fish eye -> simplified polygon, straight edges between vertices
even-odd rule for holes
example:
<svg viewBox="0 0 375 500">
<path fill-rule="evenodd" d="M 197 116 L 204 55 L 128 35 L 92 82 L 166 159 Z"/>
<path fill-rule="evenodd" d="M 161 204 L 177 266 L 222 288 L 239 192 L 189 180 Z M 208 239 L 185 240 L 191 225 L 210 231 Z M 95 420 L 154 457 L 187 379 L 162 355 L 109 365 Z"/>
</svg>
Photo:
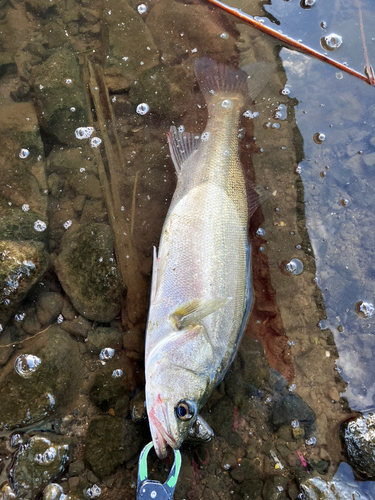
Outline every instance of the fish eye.
<svg viewBox="0 0 375 500">
<path fill-rule="evenodd" d="M 195 408 L 193 404 L 185 400 L 181 400 L 177 405 L 176 410 L 176 414 L 179 419 L 184 421 L 189 420 L 194 416 L 195 412 Z"/>
</svg>

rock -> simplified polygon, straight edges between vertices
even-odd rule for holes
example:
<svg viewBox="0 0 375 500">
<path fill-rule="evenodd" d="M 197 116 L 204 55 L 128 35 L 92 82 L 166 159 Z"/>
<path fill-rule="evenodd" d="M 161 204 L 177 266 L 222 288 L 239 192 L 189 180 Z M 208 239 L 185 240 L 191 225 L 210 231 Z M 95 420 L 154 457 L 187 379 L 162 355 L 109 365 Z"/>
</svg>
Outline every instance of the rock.
<svg viewBox="0 0 375 500">
<path fill-rule="evenodd" d="M 43 63 L 39 66 L 35 67 L 34 78 L 34 88 L 41 126 L 45 132 L 56 137 L 62 144 L 77 145 L 79 141 L 75 136 L 74 132 L 79 127 L 84 126 L 88 126 L 88 119 L 85 95 L 81 78 L 79 65 L 77 59 L 71 50 L 64 48 L 58 50 Z"/>
<path fill-rule="evenodd" d="M 80 171 L 92 174 L 97 174 L 97 168 L 95 163 L 91 157 L 89 148 L 85 147 L 85 143 L 84 143 L 77 148 L 68 148 L 55 147 L 51 152 L 48 157 L 47 169 L 50 174 L 54 173 L 58 174 L 64 179 L 76 174 L 80 173 Z"/>
<path fill-rule="evenodd" d="M 0 271 L 0 324 L 4 324 L 15 312 L 18 306 L 22 301 L 33 286 L 43 277 L 49 266 L 49 256 L 44 248 L 44 244 L 39 242 L 26 241 L 20 242 L 0 240 L 0 260 L 1 264 Z"/>
<path fill-rule="evenodd" d="M 113 473 L 126 461 L 138 455 L 148 436 L 144 436 L 142 429 L 131 421 L 116 417 L 104 416 L 91 420 L 88 431 L 85 443 L 85 460 L 92 469 L 95 475 L 102 479 L 107 476 Z"/>
<path fill-rule="evenodd" d="M 301 488 L 306 499 L 307 500 L 354 500 L 371 500 L 367 496 L 360 492 L 356 486 L 346 483 L 343 481 L 334 479 L 328 482 L 325 481 L 319 477 L 309 479 L 302 484 L 301 483 Z"/>
<path fill-rule="evenodd" d="M 34 372 L 29 373 L 29 377 L 25 378 L 18 374 L 13 367 L 16 360 L 15 356 L 2 370 L 0 376 L 0 398 L 2 402 L 0 406 L 0 429 L 10 430 L 37 422 L 69 403 L 78 395 L 83 376 L 80 360 L 78 344 L 71 336 L 57 325 L 52 327 L 43 335 L 37 337 L 32 344 L 28 343 L 24 351 L 18 351 L 17 355 L 28 354 L 37 356 L 41 361 Z"/>
<path fill-rule="evenodd" d="M 316 418 L 314 413 L 307 403 L 304 402 L 298 395 L 292 394 L 287 394 L 282 396 L 275 402 L 271 417 L 272 423 L 276 429 L 284 425 L 290 425 L 293 420 L 298 420 L 299 424 L 303 427 L 306 433 L 308 434 Z"/>
<path fill-rule="evenodd" d="M 141 391 L 130 401 L 131 415 L 131 417 L 134 422 L 139 422 L 147 417 L 147 415 L 145 403 L 145 392 Z"/>
<path fill-rule="evenodd" d="M 99 327 L 94 330 L 90 331 L 88 334 L 87 346 L 90 351 L 98 355 L 102 349 L 108 347 L 115 348 L 121 348 L 122 344 L 122 333 L 118 329 L 111 327 Z"/>
<path fill-rule="evenodd" d="M 10 54 L 5 52 L 1 52 L 0 55 L 0 78 L 1 78 L 6 74 L 16 74 L 17 72 L 17 66 L 13 58 Z"/>
<path fill-rule="evenodd" d="M 47 223 L 47 187 L 44 164 L 44 150 L 42 141 L 40 136 L 38 120 L 34 106 L 30 103 L 12 103 L 14 104 L 0 106 L 0 132 L 2 139 L 2 154 L 0 158 L 0 173 L 1 177 L 0 194 L 1 215 L 0 220 L 0 232 L 3 238 L 12 239 L 18 238 L 25 239 L 44 239 L 46 234 L 38 232 L 34 229 L 34 222 L 39 219 Z"/>
<path fill-rule="evenodd" d="M 109 322 L 119 313 L 121 305 L 121 298 L 123 290 L 122 280 L 114 258 L 112 230 L 106 224 L 84 224 L 74 231 L 69 231 L 64 235 L 61 245 L 61 252 L 55 263 L 56 272 L 63 287 L 76 310 L 85 317 L 94 321 Z"/>
<path fill-rule="evenodd" d="M 110 362 L 109 362 L 103 372 L 96 375 L 92 386 L 89 393 L 90 400 L 99 408 L 103 411 L 107 412 L 115 407 L 117 401 L 125 398 L 129 401 L 128 395 L 129 391 L 126 385 L 126 377 L 113 378 L 112 373 L 114 368 Z"/>
<path fill-rule="evenodd" d="M 69 468 L 69 473 L 70 477 L 73 477 L 78 476 L 82 474 L 85 468 L 84 463 L 82 460 L 74 460 L 76 461 L 70 463 Z"/>
<path fill-rule="evenodd" d="M 130 86 L 137 78 L 141 72 L 155 66 L 159 63 L 159 54 L 154 42 L 150 31 L 141 17 L 136 11 L 131 8 L 126 0 L 109 0 L 106 2 L 105 17 L 105 22 L 108 28 L 108 53 L 106 59 L 106 67 L 105 72 L 107 84 L 110 90 L 115 91 L 121 90 Z"/>
<path fill-rule="evenodd" d="M 80 221 L 82 223 L 98 222 L 102 222 L 106 220 L 107 216 L 107 211 L 104 204 L 102 200 L 86 200 L 84 204 Z"/>
<path fill-rule="evenodd" d="M 92 327 L 91 323 L 85 318 L 81 316 L 79 316 L 72 320 L 67 320 L 62 322 L 61 326 L 64 330 L 73 335 L 79 338 L 79 337 L 83 338 L 87 338 L 88 333 Z"/>
<path fill-rule="evenodd" d="M 101 185 L 99 180 L 93 173 L 89 173 L 85 172 L 75 174 L 69 177 L 68 181 L 70 185 L 75 191 L 79 195 L 83 195 L 95 199 L 101 199 L 103 196 Z"/>
<path fill-rule="evenodd" d="M 375 456 L 374 452 L 375 444 L 375 413 L 367 413 L 352 420 L 345 424 L 344 438 L 349 462 L 352 467 L 361 474 L 371 479 L 375 478 Z"/>
<path fill-rule="evenodd" d="M 18 498 L 29 500 L 34 499 L 49 483 L 52 480 L 62 472 L 67 462 L 69 446 L 65 441 L 56 442 L 57 437 L 53 435 L 53 441 L 44 435 L 42 436 L 36 435 L 31 438 L 25 446 L 20 447 L 16 454 L 9 473 L 12 480 L 13 486 Z"/>
<path fill-rule="evenodd" d="M 63 299 L 62 295 L 56 292 L 46 292 L 39 295 L 37 301 L 37 318 L 39 322 L 43 325 L 48 325 L 54 322 L 57 318 L 61 312 L 63 307 Z"/>
</svg>

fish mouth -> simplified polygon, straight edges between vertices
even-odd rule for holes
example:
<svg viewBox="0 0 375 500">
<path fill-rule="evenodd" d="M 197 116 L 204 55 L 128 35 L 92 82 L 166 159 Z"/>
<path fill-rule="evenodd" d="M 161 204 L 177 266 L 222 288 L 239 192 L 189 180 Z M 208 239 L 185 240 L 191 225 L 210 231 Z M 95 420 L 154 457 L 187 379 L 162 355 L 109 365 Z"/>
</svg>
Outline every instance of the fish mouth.
<svg viewBox="0 0 375 500">
<path fill-rule="evenodd" d="M 148 416 L 149 416 L 150 429 L 155 450 L 158 458 L 165 458 L 167 454 L 167 445 L 171 446 L 174 449 L 178 447 L 176 440 L 172 436 L 168 416 L 166 404 L 161 401 L 159 395 L 159 400 L 150 411 Z"/>
</svg>

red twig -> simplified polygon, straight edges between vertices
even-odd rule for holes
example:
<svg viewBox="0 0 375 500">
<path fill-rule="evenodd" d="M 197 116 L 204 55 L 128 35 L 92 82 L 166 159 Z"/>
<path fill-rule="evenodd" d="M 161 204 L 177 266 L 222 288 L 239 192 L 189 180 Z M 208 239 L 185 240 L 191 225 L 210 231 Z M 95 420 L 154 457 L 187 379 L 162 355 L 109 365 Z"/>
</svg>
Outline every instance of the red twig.
<svg viewBox="0 0 375 500">
<path fill-rule="evenodd" d="M 244 21 L 260 31 L 267 34 L 296 49 L 331 65 L 345 72 L 362 80 L 371 85 L 375 85 L 375 80 L 369 76 L 364 75 L 314 50 L 273 29 L 266 26 L 262 23 L 256 20 L 250 15 L 245 13 L 239 9 L 231 7 L 224 3 L 218 0 L 207 0 L 207 1 L 225 11 Z"/>
<path fill-rule="evenodd" d="M 374 85 L 375 83 L 375 78 L 372 66 L 370 64 L 367 49 L 365 37 L 363 21 L 362 12 L 359 1 L 360 0 L 356 0 L 356 2 L 359 14 L 359 21 L 361 33 L 362 42 L 364 51 L 365 66 L 365 70 L 368 77 L 372 85 Z"/>
</svg>

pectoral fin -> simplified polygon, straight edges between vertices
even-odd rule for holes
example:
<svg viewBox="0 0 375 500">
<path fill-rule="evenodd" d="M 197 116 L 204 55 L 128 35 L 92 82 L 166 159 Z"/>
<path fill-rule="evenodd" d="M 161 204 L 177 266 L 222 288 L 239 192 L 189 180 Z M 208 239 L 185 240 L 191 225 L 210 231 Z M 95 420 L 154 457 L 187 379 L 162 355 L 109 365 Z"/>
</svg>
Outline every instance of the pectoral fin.
<svg viewBox="0 0 375 500">
<path fill-rule="evenodd" d="M 175 328 L 179 330 L 196 323 L 205 317 L 224 307 L 233 298 L 229 297 L 230 298 L 220 298 L 206 301 L 198 300 L 193 301 L 179 307 L 170 315 L 170 319 Z"/>
</svg>

